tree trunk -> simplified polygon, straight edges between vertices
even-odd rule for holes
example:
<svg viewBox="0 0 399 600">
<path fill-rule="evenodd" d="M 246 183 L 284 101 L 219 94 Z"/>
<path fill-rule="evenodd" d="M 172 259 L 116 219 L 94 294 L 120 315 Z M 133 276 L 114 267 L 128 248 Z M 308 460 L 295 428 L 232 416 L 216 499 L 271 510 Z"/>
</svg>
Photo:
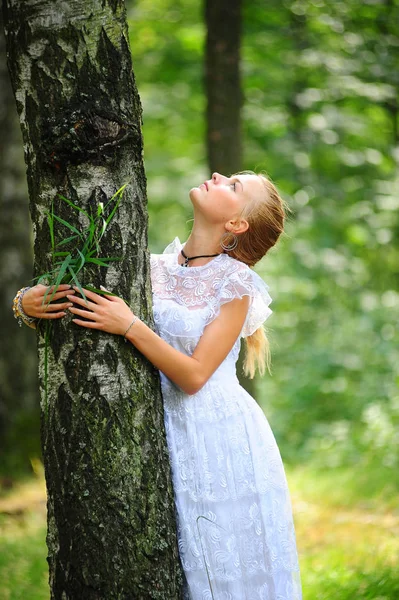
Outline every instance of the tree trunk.
<svg viewBox="0 0 399 600">
<path fill-rule="evenodd" d="M 242 149 L 241 110 L 243 99 L 240 70 L 241 30 L 241 0 L 205 0 L 205 17 L 207 30 L 205 66 L 205 78 L 207 101 L 206 119 L 207 123 L 207 154 L 210 173 L 216 171 L 226 175 L 234 174 L 242 169 Z M 255 381 L 247 378 L 243 372 L 244 355 L 242 347 L 237 366 L 237 372 L 241 384 L 254 398 L 256 394 Z"/>
<path fill-rule="evenodd" d="M 180 597 L 180 577 L 168 456 L 166 448 L 158 373 L 141 355 L 119 337 L 76 327 L 68 317 L 53 324 L 49 336 L 45 327 L 38 327 L 39 375 L 41 390 L 42 442 L 48 494 L 48 552 L 51 598 L 60 600 L 165 599 Z M 117 213 L 101 243 L 101 255 L 124 257 L 111 268 L 98 267 L 85 275 L 84 284 L 103 285 L 124 298 L 144 321 L 152 325 L 151 297 L 147 241 L 146 184 L 142 158 L 141 107 L 132 70 L 123 0 L 39 0 L 5 0 L 4 10 L 9 66 L 23 133 L 32 219 L 35 233 L 35 275 L 48 271 L 52 247 L 45 213 L 54 201 L 54 212 L 82 229 L 83 223 L 68 205 L 57 199 L 58 192 L 92 213 L 125 183 L 130 182 Z M 61 230 L 58 240 L 69 235 Z"/>
<path fill-rule="evenodd" d="M 205 0 L 205 17 L 207 28 L 205 69 L 205 83 L 207 98 L 207 145 L 208 161 L 211 172 L 217 171 L 227 175 L 242 169 L 241 118 L 242 95 L 240 72 L 241 5 L 241 0 Z"/>
<path fill-rule="evenodd" d="M 0 216 L 0 312 L 3 316 L 1 330 L 0 349 L 0 451 L 3 457 L 1 467 L 9 476 L 17 469 L 28 464 L 28 456 L 39 456 L 40 447 L 38 431 L 39 415 L 39 395 L 37 387 L 37 356 L 34 337 L 27 328 L 19 328 L 12 316 L 11 308 L 12 300 L 21 281 L 28 281 L 31 276 L 33 258 L 31 225 L 29 217 L 28 200 L 21 134 L 7 67 L 2 15 L 0 10 Z"/>
</svg>

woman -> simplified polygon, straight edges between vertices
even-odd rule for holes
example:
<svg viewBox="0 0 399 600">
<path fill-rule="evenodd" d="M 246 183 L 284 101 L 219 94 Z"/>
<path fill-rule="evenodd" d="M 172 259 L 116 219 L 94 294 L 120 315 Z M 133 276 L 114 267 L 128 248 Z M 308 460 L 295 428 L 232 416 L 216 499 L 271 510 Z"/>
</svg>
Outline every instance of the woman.
<svg viewBox="0 0 399 600">
<path fill-rule="evenodd" d="M 66 299 L 65 303 L 43 306 L 44 285 L 26 289 L 16 300 L 16 316 L 40 318 L 60 318 L 68 308 L 76 325 L 124 336 L 160 370 L 167 438 L 171 462 L 178 522 L 179 551 L 187 582 L 186 597 L 195 600 L 213 599 L 222 600 L 300 600 L 301 594 L 295 538 L 289 494 L 279 451 L 265 416 L 255 401 L 239 384 L 235 371 L 241 336 L 247 340 L 246 371 L 253 377 L 256 364 L 262 372 L 268 359 L 268 348 L 262 324 L 270 314 L 268 288 L 251 267 L 276 243 L 283 230 L 285 216 L 283 203 L 272 183 L 265 176 L 245 173 L 229 177 L 214 173 L 211 179 L 190 191 L 194 212 L 194 227 L 183 248 L 177 239 L 160 255 L 153 255 L 151 259 L 154 316 L 157 332 L 153 331 L 135 316 L 122 299 L 112 296 L 102 296 L 86 291 L 88 304 L 67 286 L 61 286 L 54 299 Z"/>
</svg>

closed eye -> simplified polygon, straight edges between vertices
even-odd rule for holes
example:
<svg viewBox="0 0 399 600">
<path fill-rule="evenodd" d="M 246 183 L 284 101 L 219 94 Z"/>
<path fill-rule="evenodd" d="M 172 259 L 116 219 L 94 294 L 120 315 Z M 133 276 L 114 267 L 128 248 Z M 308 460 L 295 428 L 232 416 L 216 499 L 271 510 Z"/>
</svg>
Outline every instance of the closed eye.
<svg viewBox="0 0 399 600">
<path fill-rule="evenodd" d="M 240 184 L 241 186 L 242 192 L 244 189 L 243 185 L 240 179 L 236 178 L 235 179 L 235 180 L 230 183 L 230 185 L 235 193 L 236 191 L 237 193 L 237 185 Z"/>
</svg>

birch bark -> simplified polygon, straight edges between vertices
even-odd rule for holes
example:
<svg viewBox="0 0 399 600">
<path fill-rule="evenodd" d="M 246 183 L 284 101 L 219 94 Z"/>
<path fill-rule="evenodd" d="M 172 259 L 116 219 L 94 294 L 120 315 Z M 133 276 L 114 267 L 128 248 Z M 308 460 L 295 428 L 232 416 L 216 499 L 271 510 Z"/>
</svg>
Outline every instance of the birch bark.
<svg viewBox="0 0 399 600">
<path fill-rule="evenodd" d="M 179 597 L 180 573 L 174 525 L 174 515 L 158 373 L 130 346 L 123 343 L 123 338 L 77 328 L 68 317 L 52 326 L 48 351 L 48 380 L 46 389 L 44 328 L 39 327 L 38 339 L 41 394 L 42 440 L 48 495 L 48 555 L 51 599 L 98 600 L 155 598 L 165 600 Z M 100 245 L 104 256 L 123 256 L 123 260 L 108 269 L 97 267 L 85 275 L 84 283 L 104 286 L 123 297 L 143 320 L 152 325 L 151 295 L 147 241 L 146 182 L 142 158 L 141 107 L 132 69 L 123 0 L 4 0 L 4 14 L 9 66 L 22 129 L 34 234 L 35 274 L 47 271 L 50 260 L 50 238 L 45 214 L 54 200 L 55 212 L 71 222 L 73 211 L 57 199 L 58 192 L 92 213 L 125 183 L 130 182 L 117 213 Z M 82 227 L 84 221 L 75 221 L 75 226 Z"/>
</svg>

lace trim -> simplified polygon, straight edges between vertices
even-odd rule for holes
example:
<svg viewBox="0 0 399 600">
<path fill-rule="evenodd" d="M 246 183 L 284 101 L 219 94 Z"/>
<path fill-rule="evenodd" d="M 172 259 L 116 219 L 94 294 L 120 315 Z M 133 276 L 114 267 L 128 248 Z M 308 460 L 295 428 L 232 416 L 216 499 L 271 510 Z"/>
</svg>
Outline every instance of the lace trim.
<svg viewBox="0 0 399 600">
<path fill-rule="evenodd" d="M 181 311 L 176 307 L 158 301 L 169 300 L 193 312 L 201 308 L 201 321 L 204 328 L 219 315 L 221 306 L 229 301 L 249 296 L 251 301 L 246 320 L 241 335 L 245 337 L 254 333 L 273 312 L 269 307 L 272 300 L 268 292 L 268 287 L 258 274 L 243 263 L 232 258 L 225 254 L 221 254 L 205 265 L 187 268 L 179 265 L 177 256 L 182 246 L 178 238 L 169 244 L 162 255 L 151 255 L 151 272 L 154 297 L 154 310 L 166 319 L 162 324 L 170 334 L 174 335 L 175 327 L 167 321 L 177 322 L 182 319 Z M 183 318 L 186 320 L 185 332 L 195 331 L 194 323 L 199 315 L 190 315 L 187 310 Z M 166 314 L 168 308 L 174 313 L 169 320 Z M 176 329 L 176 335 L 182 336 L 181 327 Z"/>
</svg>

